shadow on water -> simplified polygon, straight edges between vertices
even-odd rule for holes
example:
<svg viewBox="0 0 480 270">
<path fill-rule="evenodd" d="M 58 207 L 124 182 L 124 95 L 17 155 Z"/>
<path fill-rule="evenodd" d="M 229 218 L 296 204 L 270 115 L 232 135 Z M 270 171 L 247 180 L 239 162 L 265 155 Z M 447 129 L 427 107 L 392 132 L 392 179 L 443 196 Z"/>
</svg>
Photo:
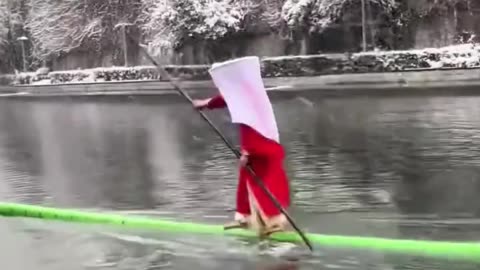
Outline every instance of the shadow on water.
<svg viewBox="0 0 480 270">
<path fill-rule="evenodd" d="M 274 104 L 282 140 L 288 155 L 286 162 L 295 205 L 291 211 L 303 228 L 313 232 L 352 235 L 370 235 L 382 237 L 467 240 L 480 239 L 480 205 L 478 197 L 480 186 L 478 166 L 480 147 L 477 143 L 480 129 L 479 97 L 371 97 L 335 98 L 294 96 L 275 100 Z M 160 99 L 103 102 L 62 100 L 47 101 L 0 100 L 0 199 L 54 206 L 115 210 L 123 213 L 132 212 L 204 222 L 221 223 L 231 217 L 235 200 L 236 176 L 236 161 L 224 144 L 184 102 L 164 97 Z M 266 255 L 258 255 L 258 245 L 240 241 L 189 236 L 177 237 L 148 232 L 116 232 L 103 228 L 91 232 L 82 226 L 60 225 L 23 220 L 0 220 L 0 230 L 9 246 L 11 262 L 26 263 L 18 260 L 19 254 L 30 254 L 33 269 L 124 269 L 183 269 L 195 267 L 200 269 L 337 269 L 477 269 L 472 265 L 421 258 L 347 250 L 320 250 L 313 257 L 294 263 Z M 236 131 L 225 110 L 207 113 L 232 142 L 237 142 Z M 17 265 L 8 269 L 27 269 Z"/>
</svg>

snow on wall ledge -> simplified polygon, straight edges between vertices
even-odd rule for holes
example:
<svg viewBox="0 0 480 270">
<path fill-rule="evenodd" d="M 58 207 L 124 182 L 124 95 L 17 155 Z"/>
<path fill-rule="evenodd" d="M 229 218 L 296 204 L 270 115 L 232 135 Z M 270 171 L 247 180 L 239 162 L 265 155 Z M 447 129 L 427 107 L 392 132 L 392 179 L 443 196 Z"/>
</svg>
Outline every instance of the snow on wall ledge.
<svg viewBox="0 0 480 270">
<path fill-rule="evenodd" d="M 289 56 L 262 58 L 262 74 L 264 78 L 275 77 L 289 77 L 316 76 L 330 74 L 337 74 L 383 72 L 390 72 L 410 70 L 430 70 L 450 68 L 473 68 L 480 67 L 480 45 L 474 44 L 464 44 L 438 48 L 429 48 L 420 50 L 398 51 L 386 51 L 358 53 L 353 54 Z M 34 84 L 57 84 L 89 82 L 156 80 L 164 80 L 154 66 L 137 66 L 135 67 L 120 67 L 98 68 L 82 70 L 56 71 L 45 74 L 41 74 L 33 72 L 18 74 L 12 83 L 17 85 Z M 166 66 L 167 71 L 175 77 L 185 80 L 211 80 L 208 73 L 209 65 L 193 65 L 189 66 Z"/>
</svg>

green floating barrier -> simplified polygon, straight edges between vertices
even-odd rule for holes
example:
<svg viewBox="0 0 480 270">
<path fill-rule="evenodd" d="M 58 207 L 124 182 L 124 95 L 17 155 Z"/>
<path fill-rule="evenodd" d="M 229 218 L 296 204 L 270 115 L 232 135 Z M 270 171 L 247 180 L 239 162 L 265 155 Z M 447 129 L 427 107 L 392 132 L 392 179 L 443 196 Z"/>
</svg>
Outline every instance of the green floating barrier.
<svg viewBox="0 0 480 270">
<path fill-rule="evenodd" d="M 174 233 L 185 233 L 251 237 L 257 237 L 256 232 L 242 229 L 224 230 L 222 225 L 218 225 L 172 221 L 153 218 L 102 213 L 94 213 L 70 209 L 65 209 L 10 203 L 0 203 L 0 215 L 7 217 L 39 218 L 46 220 L 54 220 L 68 222 L 111 225 L 142 229 L 156 230 Z M 414 240 L 390 239 L 384 238 L 312 234 L 305 235 L 314 245 L 324 247 L 366 249 L 376 251 L 398 253 L 409 255 L 422 256 L 465 261 L 480 263 L 480 242 L 457 242 Z M 303 243 L 301 237 L 294 232 L 274 233 L 269 239 L 282 242 Z"/>
</svg>

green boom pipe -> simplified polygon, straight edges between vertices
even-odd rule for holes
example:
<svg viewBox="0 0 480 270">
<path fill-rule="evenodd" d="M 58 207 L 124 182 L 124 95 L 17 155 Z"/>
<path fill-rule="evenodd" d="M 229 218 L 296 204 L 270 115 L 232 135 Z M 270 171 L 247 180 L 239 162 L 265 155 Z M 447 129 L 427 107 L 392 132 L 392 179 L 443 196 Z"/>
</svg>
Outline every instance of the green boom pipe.
<svg viewBox="0 0 480 270">
<path fill-rule="evenodd" d="M 143 217 L 125 216 L 113 214 L 84 212 L 76 210 L 52 208 L 12 203 L 0 203 L 0 215 L 8 217 L 20 217 L 37 218 L 49 220 L 56 220 L 68 222 L 101 224 L 121 226 L 133 228 L 157 230 L 175 233 L 187 233 L 221 235 L 256 237 L 255 232 L 241 229 L 224 230 L 223 226 L 185 222 L 179 222 Z M 435 241 L 391 239 L 368 237 L 344 236 L 313 234 L 307 234 L 308 239 L 317 245 L 327 247 L 367 249 L 384 252 L 390 252 L 458 260 L 480 263 L 480 242 L 451 242 Z M 270 238 L 275 241 L 301 243 L 302 240 L 299 235 L 293 232 L 274 233 Z"/>
</svg>

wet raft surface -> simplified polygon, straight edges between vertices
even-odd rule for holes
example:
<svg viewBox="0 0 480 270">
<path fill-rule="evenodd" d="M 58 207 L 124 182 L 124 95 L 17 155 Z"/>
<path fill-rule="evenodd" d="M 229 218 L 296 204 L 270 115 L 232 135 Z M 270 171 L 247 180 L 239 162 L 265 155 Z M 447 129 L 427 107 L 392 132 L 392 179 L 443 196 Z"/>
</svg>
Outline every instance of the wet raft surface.
<svg viewBox="0 0 480 270">
<path fill-rule="evenodd" d="M 480 179 L 479 174 L 480 146 L 477 142 L 480 136 L 480 97 L 384 97 L 328 99 L 309 97 L 308 103 L 297 98 L 276 100 L 275 105 L 282 140 L 288 152 L 287 162 L 295 204 L 292 214 L 306 230 L 317 233 L 419 239 L 454 240 L 480 240 Z M 123 214 L 152 215 L 220 224 L 232 215 L 236 183 L 236 163 L 231 153 L 201 119 L 183 101 L 163 100 L 95 101 L 0 101 L 0 200 L 99 211 L 109 210 Z M 217 236 L 181 235 L 141 230 L 123 230 L 100 226 L 90 226 L 21 219 L 0 219 L 2 262 L 8 269 L 193 269 L 362 269 L 479 269 L 476 264 L 357 250 L 318 248 L 315 254 L 302 259 L 300 264 L 291 265 L 279 258 L 282 247 L 269 248 L 250 240 Z M 235 130 L 229 122 L 226 110 L 208 113 L 230 139 L 236 140 Z"/>
</svg>

